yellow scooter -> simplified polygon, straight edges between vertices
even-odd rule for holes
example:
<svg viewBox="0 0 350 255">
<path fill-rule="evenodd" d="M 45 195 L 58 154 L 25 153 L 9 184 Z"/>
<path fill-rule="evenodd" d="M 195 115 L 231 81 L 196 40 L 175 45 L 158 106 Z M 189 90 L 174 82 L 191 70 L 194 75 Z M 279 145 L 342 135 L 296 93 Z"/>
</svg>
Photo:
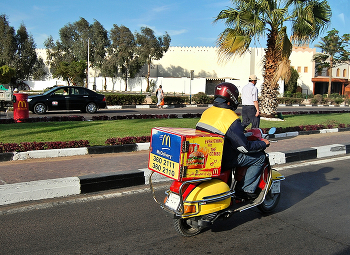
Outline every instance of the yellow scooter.
<svg viewBox="0 0 350 255">
<path fill-rule="evenodd" d="M 166 211 L 174 215 L 174 227 L 182 236 L 193 236 L 201 232 L 201 230 L 211 225 L 218 219 L 227 219 L 235 213 L 255 207 L 265 213 L 271 212 L 278 204 L 281 192 L 280 181 L 285 179 L 280 173 L 272 169 L 267 156 L 256 193 L 257 197 L 253 200 L 242 199 L 236 196 L 235 190 L 237 182 L 244 178 L 246 167 L 238 167 L 230 171 L 221 171 L 221 159 L 224 138 L 221 136 L 192 129 L 176 128 L 153 128 L 152 133 L 150 155 L 148 168 L 153 171 L 149 178 L 150 187 L 155 201 Z M 166 176 L 174 180 L 167 192 L 163 203 L 159 202 L 156 197 L 152 181 L 152 177 L 155 172 Z M 253 129 L 246 133 L 247 139 L 269 138 L 263 135 L 261 129 Z M 271 128 L 269 134 L 275 133 L 275 129 Z"/>
</svg>

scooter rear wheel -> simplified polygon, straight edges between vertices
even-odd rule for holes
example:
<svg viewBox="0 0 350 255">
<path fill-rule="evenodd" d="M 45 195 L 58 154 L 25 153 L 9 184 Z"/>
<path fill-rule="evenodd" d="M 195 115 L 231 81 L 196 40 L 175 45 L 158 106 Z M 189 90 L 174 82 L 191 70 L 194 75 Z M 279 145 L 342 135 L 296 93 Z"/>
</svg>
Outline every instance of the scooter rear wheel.
<svg viewBox="0 0 350 255">
<path fill-rule="evenodd" d="M 257 206 L 260 211 L 264 213 L 268 213 L 274 210 L 277 205 L 279 202 L 281 194 L 279 193 L 272 194 L 270 189 L 270 191 L 267 194 L 264 201 L 259 205 Z"/>
<path fill-rule="evenodd" d="M 194 227 L 188 224 L 187 223 L 187 219 L 177 218 L 179 219 L 174 219 L 174 226 L 175 228 L 182 236 L 189 237 L 199 234 L 202 228 L 200 227 Z"/>
</svg>

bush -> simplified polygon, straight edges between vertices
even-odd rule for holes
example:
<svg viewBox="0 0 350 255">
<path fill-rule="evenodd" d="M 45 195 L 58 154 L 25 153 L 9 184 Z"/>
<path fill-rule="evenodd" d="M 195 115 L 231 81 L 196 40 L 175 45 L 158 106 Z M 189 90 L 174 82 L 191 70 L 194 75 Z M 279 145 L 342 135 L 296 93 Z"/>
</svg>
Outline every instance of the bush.
<svg viewBox="0 0 350 255">
<path fill-rule="evenodd" d="M 165 96 L 164 99 L 165 104 L 176 104 L 180 105 L 186 103 L 188 100 L 188 98 L 183 96 Z"/>
<path fill-rule="evenodd" d="M 333 99 L 338 98 L 342 98 L 342 96 L 340 94 L 336 93 L 332 93 L 330 96 L 330 98 L 335 98 Z"/>
<path fill-rule="evenodd" d="M 150 142 L 151 137 L 149 136 L 142 136 L 140 137 L 128 137 L 120 138 L 118 137 L 114 138 L 110 138 L 105 141 L 105 144 L 108 145 L 121 145 L 126 144 L 143 143 Z"/>
<path fill-rule="evenodd" d="M 303 94 L 300 92 L 296 92 L 294 95 L 295 98 L 305 98 Z"/>
<path fill-rule="evenodd" d="M 192 97 L 192 99 L 196 104 L 212 104 L 214 99 L 212 96 L 209 96 L 202 92 L 200 92 L 196 94 Z"/>
<path fill-rule="evenodd" d="M 334 104 L 340 104 L 344 102 L 344 100 L 345 99 L 341 98 L 337 97 L 339 98 L 335 98 L 334 102 L 336 103 Z"/>
<path fill-rule="evenodd" d="M 281 98 L 277 98 L 279 104 L 299 104 L 304 100 L 301 98 L 287 97 L 283 97 Z"/>
<path fill-rule="evenodd" d="M 55 142 L 23 142 L 19 144 L 15 143 L 0 143 L 0 153 L 11 152 L 20 152 L 36 150 L 58 149 L 67 148 L 72 148 L 89 147 L 89 141 L 87 140 L 79 140 L 79 141 Z"/>
<path fill-rule="evenodd" d="M 324 97 L 322 97 L 324 96 L 320 94 L 316 94 L 311 101 L 312 104 L 324 104 L 326 101 Z"/>
<path fill-rule="evenodd" d="M 121 94 L 105 94 L 107 105 L 139 105 L 144 103 L 145 101 L 146 95 L 135 95 L 125 94 L 127 95 Z"/>
<path fill-rule="evenodd" d="M 184 104 L 188 102 L 189 102 L 189 100 L 187 96 L 165 96 L 164 99 L 164 103 L 167 104 Z M 158 101 L 156 96 L 151 96 L 152 102 L 152 103 L 156 104 L 157 102 Z"/>
<path fill-rule="evenodd" d="M 302 99 L 306 98 L 307 95 L 306 94 L 302 94 L 301 92 L 292 93 L 291 91 L 285 91 L 283 95 L 283 97 L 291 98 L 289 97 L 298 98 L 304 98 Z"/>
<path fill-rule="evenodd" d="M 283 97 L 292 97 L 293 93 L 290 91 L 285 91 L 283 95 Z"/>
<path fill-rule="evenodd" d="M 82 116 L 54 116 L 50 117 L 37 117 L 25 119 L 20 120 L 24 123 L 28 123 L 43 122 L 52 122 L 71 121 L 85 121 L 86 119 Z M 8 119 L 0 119 L 0 124 L 9 124 L 16 123 L 16 121 L 12 118 Z"/>
</svg>

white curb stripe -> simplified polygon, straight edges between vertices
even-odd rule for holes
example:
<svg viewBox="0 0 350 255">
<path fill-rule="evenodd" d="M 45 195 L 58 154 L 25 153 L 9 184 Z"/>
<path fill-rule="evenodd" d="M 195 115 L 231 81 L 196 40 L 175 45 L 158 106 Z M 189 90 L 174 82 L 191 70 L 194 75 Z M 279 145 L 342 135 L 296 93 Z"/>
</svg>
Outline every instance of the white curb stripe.
<svg viewBox="0 0 350 255">
<path fill-rule="evenodd" d="M 334 145 L 329 145 L 316 147 L 312 147 L 313 149 L 317 149 L 317 158 L 319 158 L 333 156 L 339 155 L 346 154 L 346 146 L 341 144 L 332 144 Z"/>
<path fill-rule="evenodd" d="M 44 180 L 11 184 L 0 185 L 0 205 L 3 205 L 21 202 L 37 200 L 67 196 L 80 194 L 80 181 L 78 177 L 67 177 L 69 178 L 64 178 Z"/>
<path fill-rule="evenodd" d="M 279 152 L 270 152 L 272 153 L 268 153 L 269 157 L 270 163 L 271 166 L 277 164 L 285 164 L 286 162 L 286 160 L 285 153 Z"/>
<path fill-rule="evenodd" d="M 155 172 L 152 176 L 152 182 L 154 183 L 159 182 L 170 181 L 171 179 L 160 174 Z M 149 177 L 152 172 L 152 171 L 147 168 L 143 168 L 145 169 L 139 169 L 139 170 L 144 172 L 145 182 L 146 185 L 150 184 L 149 183 Z"/>
<path fill-rule="evenodd" d="M 296 164 L 293 163 L 292 165 L 276 167 L 272 168 L 278 171 L 295 168 L 303 167 L 313 165 L 315 165 L 329 163 L 341 160 L 346 160 L 350 159 L 350 154 L 349 156 L 345 156 L 329 159 L 318 160 L 309 162 L 302 163 Z"/>
<path fill-rule="evenodd" d="M 136 143 L 137 147 L 137 151 L 149 150 L 150 146 L 150 145 L 149 141 L 148 143 Z"/>
<path fill-rule="evenodd" d="M 63 157 L 68 156 L 87 155 L 88 151 L 87 147 L 82 147 L 80 148 L 70 148 L 60 149 L 42 150 L 38 150 L 22 152 L 18 152 L 14 153 L 13 160 L 23 160 L 37 158 L 42 158 Z"/>
</svg>

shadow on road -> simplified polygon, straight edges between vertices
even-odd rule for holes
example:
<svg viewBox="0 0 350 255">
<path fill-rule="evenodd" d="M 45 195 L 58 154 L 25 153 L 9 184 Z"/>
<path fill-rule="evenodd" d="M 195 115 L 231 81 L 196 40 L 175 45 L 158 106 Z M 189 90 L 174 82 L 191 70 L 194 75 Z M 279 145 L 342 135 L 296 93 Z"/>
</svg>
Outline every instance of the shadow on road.
<svg viewBox="0 0 350 255">
<path fill-rule="evenodd" d="M 256 208 L 238 213 L 232 216 L 229 220 L 221 221 L 217 221 L 210 229 L 211 231 L 216 232 L 229 231 L 240 225 L 244 224 L 250 221 L 266 216 L 286 210 L 292 207 L 319 190 L 324 187 L 331 183 L 330 181 L 336 181 L 340 178 L 326 179 L 326 174 L 331 172 L 335 168 L 327 167 L 323 167 L 316 171 L 312 172 L 303 172 L 294 174 L 287 177 L 282 183 L 281 188 L 281 192 L 282 192 L 280 201 L 273 213 L 267 214 L 263 214 Z"/>
</svg>

